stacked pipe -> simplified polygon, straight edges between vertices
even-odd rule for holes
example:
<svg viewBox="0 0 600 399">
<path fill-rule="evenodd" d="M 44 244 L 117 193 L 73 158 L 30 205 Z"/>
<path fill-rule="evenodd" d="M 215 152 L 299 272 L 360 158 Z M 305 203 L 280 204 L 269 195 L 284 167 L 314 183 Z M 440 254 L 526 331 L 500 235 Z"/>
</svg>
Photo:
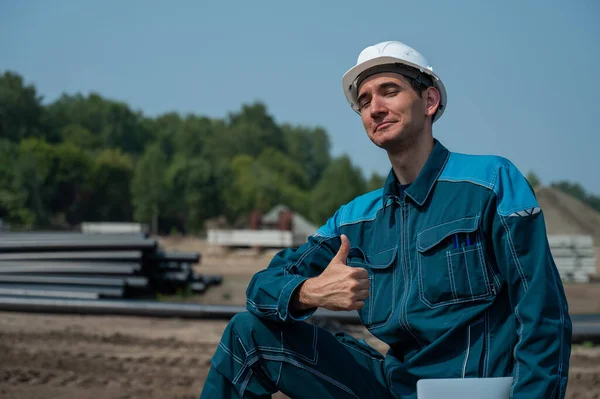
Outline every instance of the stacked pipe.
<svg viewBox="0 0 600 399">
<path fill-rule="evenodd" d="M 596 255 L 593 240 L 591 236 L 575 235 L 550 235 L 548 238 L 552 254 L 561 278 L 565 282 L 586 283 L 590 281 L 592 277 L 596 272 Z"/>
<path fill-rule="evenodd" d="M 200 253 L 166 253 L 161 251 L 156 241 L 141 233 L 99 234 L 37 232 L 35 233 L 0 233 L 0 295 L 87 299 L 116 298 L 148 298 L 160 293 L 169 294 L 188 289 L 201 293 L 210 285 L 220 283 L 219 277 L 197 275 L 193 271 L 191 265 L 200 261 Z"/>
</svg>

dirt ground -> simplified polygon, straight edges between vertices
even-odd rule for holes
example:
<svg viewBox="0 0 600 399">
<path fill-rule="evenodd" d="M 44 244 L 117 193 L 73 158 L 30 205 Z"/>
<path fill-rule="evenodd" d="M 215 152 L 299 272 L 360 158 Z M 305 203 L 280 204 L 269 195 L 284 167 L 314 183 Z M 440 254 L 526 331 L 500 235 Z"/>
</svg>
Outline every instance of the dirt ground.
<svg viewBox="0 0 600 399">
<path fill-rule="evenodd" d="M 49 315 L 23 314 L 0 312 L 0 398 L 15 399 L 187 399 L 198 398 L 208 371 L 210 359 L 227 322 L 221 321 L 201 321 L 128 317 Z M 578 346 L 573 349 L 567 398 L 600 399 L 600 348 L 585 348 Z M 365 331 L 353 326 L 348 332 L 357 337 L 367 337 L 367 342 L 381 349 L 385 347 L 365 335 Z M 274 398 L 281 399 L 286 397 L 278 393 Z"/>
<path fill-rule="evenodd" d="M 15 399 L 159 399 L 190 399 L 199 397 L 209 366 L 210 359 L 227 322 L 219 321 L 144 318 L 136 317 L 55 315 L 0 312 L 0 398 Z M 260 253 L 253 251 L 229 252 L 209 247 L 201 241 L 188 239 L 163 239 L 162 244 L 170 250 L 201 251 L 202 263 L 196 267 L 198 272 L 224 275 L 222 286 L 210 288 L 204 295 L 180 300 L 204 303 L 227 304 L 243 304 L 245 288 L 252 274 L 266 265 L 274 252 Z M 572 353 L 568 399 L 600 399 L 600 347 L 575 346 Z M 600 312 L 600 284 L 583 286 L 566 286 L 573 312 Z M 353 326 L 345 330 L 358 338 L 365 338 L 367 342 L 383 352 L 387 348 L 361 327 Z M 273 397 L 280 399 L 287 398 L 279 393 Z"/>
</svg>

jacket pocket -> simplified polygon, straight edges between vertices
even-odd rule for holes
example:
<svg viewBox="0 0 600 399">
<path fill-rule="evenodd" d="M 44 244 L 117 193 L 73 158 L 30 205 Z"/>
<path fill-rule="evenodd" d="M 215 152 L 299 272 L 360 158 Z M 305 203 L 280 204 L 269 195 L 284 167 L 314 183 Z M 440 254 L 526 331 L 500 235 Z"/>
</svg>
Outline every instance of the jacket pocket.
<svg viewBox="0 0 600 399">
<path fill-rule="evenodd" d="M 430 308 L 435 308 L 453 304 L 476 301 L 492 296 L 492 291 L 486 268 L 482 246 L 480 241 L 479 222 L 479 215 L 472 217 L 466 217 L 428 228 L 418 233 L 417 238 L 419 288 L 420 300 Z"/>
<path fill-rule="evenodd" d="M 344 332 L 338 332 L 334 334 L 337 340 L 348 348 L 353 351 L 352 355 L 356 357 L 356 353 L 366 356 L 372 359 L 372 360 L 383 361 L 385 360 L 385 356 L 380 352 L 363 341 L 359 341 L 355 338 L 349 334 Z"/>
<path fill-rule="evenodd" d="M 369 297 L 365 300 L 365 304 L 363 308 L 359 310 L 359 315 L 363 324 L 370 329 L 381 327 L 387 324 L 394 310 L 398 293 L 396 288 L 395 267 L 397 255 L 397 246 L 389 249 L 370 254 L 364 254 L 360 251 L 361 255 L 349 258 L 347 262 L 349 266 L 365 268 L 369 273 Z M 352 256 L 353 251 L 349 252 Z"/>
</svg>

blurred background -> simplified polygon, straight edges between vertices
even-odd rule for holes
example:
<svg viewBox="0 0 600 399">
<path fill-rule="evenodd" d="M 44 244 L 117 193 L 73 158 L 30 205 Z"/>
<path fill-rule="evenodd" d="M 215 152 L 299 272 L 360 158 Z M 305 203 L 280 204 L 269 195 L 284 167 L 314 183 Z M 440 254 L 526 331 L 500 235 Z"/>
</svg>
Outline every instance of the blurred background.
<svg viewBox="0 0 600 399">
<path fill-rule="evenodd" d="M 245 304 L 245 289 L 252 274 L 265 267 L 278 248 L 299 245 L 341 205 L 359 195 L 381 187 L 391 167 L 387 155 L 368 140 L 358 116 L 347 106 L 340 81 L 364 47 L 386 40 L 400 40 L 423 53 L 448 90 L 448 108 L 434 127 L 434 136 L 452 151 L 506 156 L 529 178 L 544 211 L 552 250 L 566 288 L 572 314 L 599 315 L 598 250 L 600 243 L 600 140 L 595 114 L 600 106 L 600 79 L 593 68 L 600 63 L 600 4 L 596 1 L 393 1 L 214 2 L 192 1 L 6 1 L 0 2 L 0 232 L 0 310 L 0 383 L 0 396 L 10 398 L 190 398 L 199 396 L 210 358 L 229 316 Z M 147 300 L 174 305 L 171 311 L 178 316 L 177 304 L 233 306 L 219 320 L 143 317 L 131 315 L 84 315 L 81 309 L 56 316 L 56 300 Z M 574 346 L 569 397 L 591 398 L 600 393 L 600 351 L 591 336 Z M 343 328 L 384 351 L 384 346 L 357 326 L 337 324 L 330 328 Z M 18 309 L 8 302 L 22 299 Z"/>
</svg>

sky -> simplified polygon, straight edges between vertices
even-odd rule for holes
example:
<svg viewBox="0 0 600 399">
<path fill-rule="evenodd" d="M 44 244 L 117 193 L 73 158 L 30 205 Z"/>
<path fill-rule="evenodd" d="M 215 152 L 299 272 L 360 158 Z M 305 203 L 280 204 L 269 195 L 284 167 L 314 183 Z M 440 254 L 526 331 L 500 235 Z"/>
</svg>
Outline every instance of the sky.
<svg viewBox="0 0 600 399">
<path fill-rule="evenodd" d="M 600 64 L 600 2 L 594 0 L 422 1 L 241 1 L 61 0 L 0 1 L 0 74 L 7 69 L 18 73 L 42 95 L 46 104 L 65 94 L 97 92 L 107 98 L 126 102 L 149 117 L 172 111 L 222 118 L 240 109 L 243 103 L 263 102 L 277 122 L 325 128 L 330 135 L 333 155 L 347 154 L 368 176 L 373 172 L 386 175 L 390 167 L 386 153 L 369 142 L 359 117 L 348 106 L 341 87 L 341 76 L 355 64 L 361 49 L 385 40 L 399 40 L 421 52 L 444 82 L 449 96 L 445 113 L 433 128 L 434 136 L 453 152 L 497 155 L 508 158 L 525 174 L 533 170 L 545 184 L 564 179 L 579 182 L 590 193 L 600 195 L 600 131 L 596 117 L 600 111 L 600 74 L 595 70 Z"/>
</svg>

